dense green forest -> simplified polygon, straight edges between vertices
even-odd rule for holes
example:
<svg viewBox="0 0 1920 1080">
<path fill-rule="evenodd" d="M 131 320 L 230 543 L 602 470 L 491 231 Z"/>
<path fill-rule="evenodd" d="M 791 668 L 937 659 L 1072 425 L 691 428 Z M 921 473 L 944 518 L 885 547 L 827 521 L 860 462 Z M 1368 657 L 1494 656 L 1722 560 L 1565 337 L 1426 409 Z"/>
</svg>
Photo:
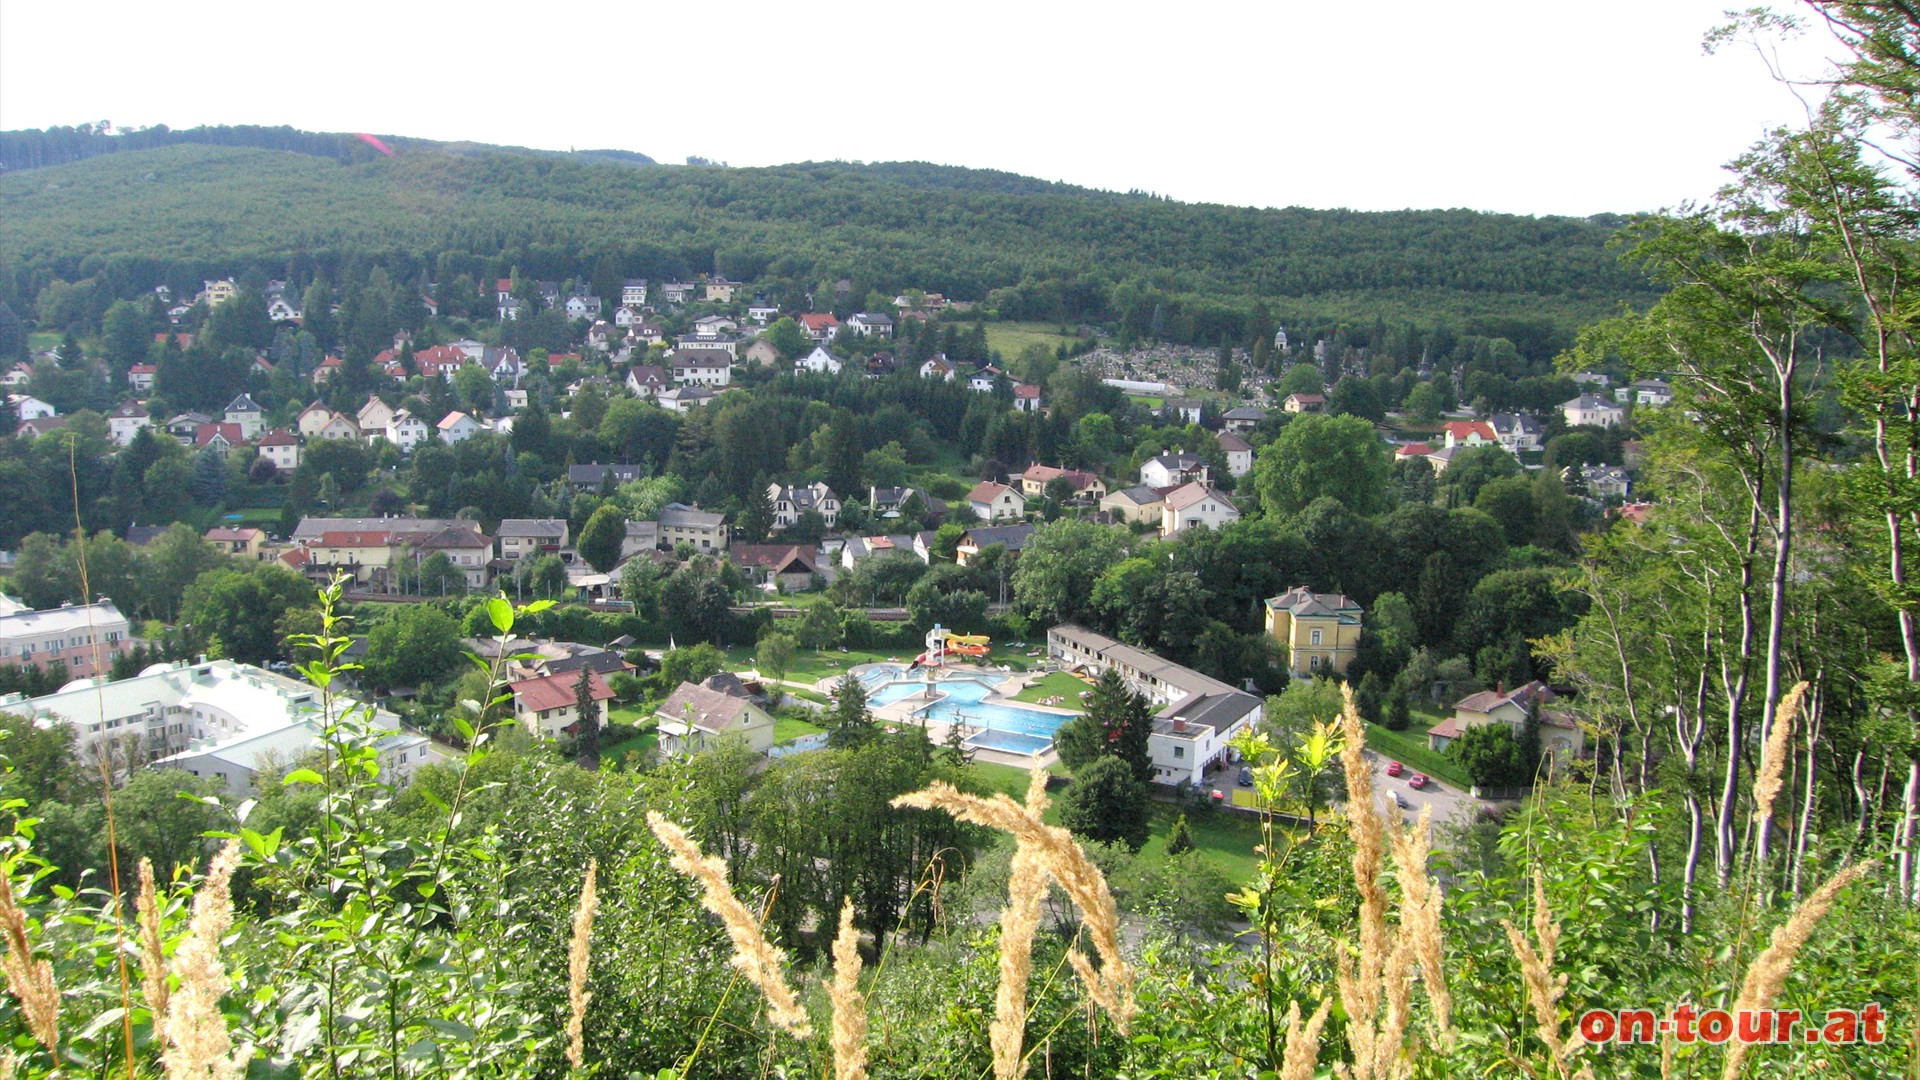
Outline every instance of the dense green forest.
<svg viewBox="0 0 1920 1080">
<path fill-rule="evenodd" d="M 294 281 L 351 278 L 348 264 L 379 263 L 398 280 L 504 276 L 512 267 L 539 279 L 585 278 L 604 262 L 617 274 L 663 278 L 718 271 L 768 290 L 849 279 L 856 294 L 909 285 L 987 304 L 1005 317 L 1098 322 L 1121 319 L 1147 294 L 1173 298 L 1192 318 L 1188 339 L 1210 345 L 1242 336 L 1252 300 L 1263 297 L 1281 320 L 1384 318 L 1507 337 L 1538 361 L 1567 345 L 1576 326 L 1653 293 L 1645 279 L 1622 266 L 1606 244 L 1618 220 L 1520 217 L 1455 210 L 1372 213 L 1181 204 L 1148 197 L 1093 193 L 996 173 L 925 165 L 620 168 L 548 157 L 410 147 L 384 158 L 357 143 L 340 157 L 245 147 L 185 144 L 126 151 L 0 177 L 0 300 L 29 303 L 50 280 L 101 277 L 113 295 L 253 271 Z"/>
</svg>

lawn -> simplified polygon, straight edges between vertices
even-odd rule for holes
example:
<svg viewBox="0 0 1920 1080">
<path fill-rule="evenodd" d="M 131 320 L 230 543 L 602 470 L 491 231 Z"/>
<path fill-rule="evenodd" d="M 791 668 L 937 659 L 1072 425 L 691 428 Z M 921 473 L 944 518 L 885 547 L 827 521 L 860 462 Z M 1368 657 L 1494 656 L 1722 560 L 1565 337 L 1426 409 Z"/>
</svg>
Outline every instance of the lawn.
<svg viewBox="0 0 1920 1080">
<path fill-rule="evenodd" d="M 624 740 L 601 747 L 601 760 L 606 763 L 618 764 L 623 762 L 626 755 L 630 752 L 639 752 L 644 759 L 652 756 L 657 747 L 658 741 L 658 733 L 649 731 Z"/>
<path fill-rule="evenodd" d="M 1411 732 L 1395 732 L 1373 724 L 1368 724 L 1366 734 L 1367 746 L 1390 760 L 1399 760 L 1415 771 L 1422 772 L 1452 784 L 1462 790 L 1468 789 L 1472 784 L 1453 760 L 1427 746 L 1424 735 Z"/>
<path fill-rule="evenodd" d="M 1030 703 L 1040 703 L 1044 698 L 1063 697 L 1063 707 L 1079 708 L 1081 702 L 1080 693 L 1088 689 L 1088 684 L 1080 679 L 1062 672 L 1052 672 L 1030 684 L 1015 696 L 1015 700 Z"/>
<path fill-rule="evenodd" d="M 989 349 L 999 353 L 1004 361 L 1010 362 L 1018 358 L 1029 345 L 1040 344 L 1053 353 L 1062 343 L 1071 346 L 1078 342 L 1078 338 L 1061 334 L 1059 324 L 1044 322 L 995 322 L 986 324 L 986 329 Z"/>
<path fill-rule="evenodd" d="M 607 711 L 606 723 L 616 723 L 639 727 L 651 722 L 651 713 L 643 709 L 641 705 L 637 703 L 610 707 Z"/>
<path fill-rule="evenodd" d="M 824 729 L 799 717 L 783 716 L 775 719 L 774 738 L 776 744 L 789 742 L 804 736 L 822 733 Z"/>
</svg>

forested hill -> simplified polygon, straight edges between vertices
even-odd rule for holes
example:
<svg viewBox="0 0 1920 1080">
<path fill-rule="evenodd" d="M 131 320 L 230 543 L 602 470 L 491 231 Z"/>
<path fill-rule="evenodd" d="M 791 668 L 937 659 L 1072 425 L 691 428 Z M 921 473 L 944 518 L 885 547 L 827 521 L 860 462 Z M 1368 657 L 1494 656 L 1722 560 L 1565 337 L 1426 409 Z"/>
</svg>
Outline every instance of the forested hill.
<svg viewBox="0 0 1920 1080">
<path fill-rule="evenodd" d="M 1087 191 L 1006 174 L 926 165 L 806 164 L 752 169 L 694 166 L 629 168 L 554 157 L 404 148 L 397 155 L 292 153 L 249 147 L 174 144 L 0 176 L 0 254 L 14 297 L 31 298 L 45 281 L 103 275 L 111 289 L 257 271 L 299 279 L 377 260 L 399 276 L 438 281 L 519 270 L 545 279 L 585 278 L 596 269 L 659 278 L 717 270 L 739 280 L 804 287 L 848 277 L 858 291 L 915 287 L 986 301 L 1009 317 L 1102 321 L 1165 297 L 1175 300 L 1195 339 L 1220 340 L 1257 296 L 1283 319 L 1314 317 L 1439 323 L 1511 337 L 1555 337 L 1627 300 L 1647 300 L 1648 286 L 1605 247 L 1618 220 L 1529 217 L 1451 210 L 1374 213 L 1229 207 Z"/>
<path fill-rule="evenodd" d="M 381 152 L 356 134 L 304 132 L 287 126 L 206 126 L 176 130 L 162 125 L 135 131 L 108 134 L 103 125 L 79 125 L 75 127 L 0 131 L 0 172 L 51 167 L 107 154 L 190 144 L 242 147 L 295 152 L 350 162 L 368 160 Z M 378 137 L 390 149 L 419 152 L 476 153 L 513 153 L 543 156 L 572 156 L 580 159 L 631 165 L 653 165 L 655 160 L 643 154 L 620 150 L 548 151 L 462 142 L 445 142 L 397 136 Z"/>
</svg>

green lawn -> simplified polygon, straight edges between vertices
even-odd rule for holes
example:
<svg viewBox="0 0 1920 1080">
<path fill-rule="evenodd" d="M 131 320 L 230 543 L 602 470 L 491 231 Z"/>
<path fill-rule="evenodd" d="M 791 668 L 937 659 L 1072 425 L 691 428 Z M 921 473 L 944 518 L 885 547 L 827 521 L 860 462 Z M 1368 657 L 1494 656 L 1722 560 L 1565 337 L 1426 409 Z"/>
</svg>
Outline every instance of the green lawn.
<svg viewBox="0 0 1920 1080">
<path fill-rule="evenodd" d="M 1046 322 L 994 322 L 986 324 L 986 329 L 989 349 L 1000 353 L 1004 360 L 1010 362 L 1018 358 L 1029 345 L 1040 344 L 1051 352 L 1056 350 L 1060 344 L 1074 345 L 1078 338 L 1061 334 L 1059 324 Z"/>
<path fill-rule="evenodd" d="M 776 744 L 789 742 L 804 736 L 823 732 L 824 728 L 797 717 L 783 716 L 775 719 L 774 737 Z"/>
<path fill-rule="evenodd" d="M 651 722 L 651 713 L 646 711 L 639 703 L 609 707 L 607 711 L 607 722 L 624 724 L 637 727 Z"/>
<path fill-rule="evenodd" d="M 645 758 L 651 757 L 658 745 L 658 734 L 651 731 L 601 747 L 601 761 L 605 764 L 620 765 L 629 752 L 638 752 Z"/>
<path fill-rule="evenodd" d="M 1015 701 L 1038 703 L 1044 698 L 1063 697 L 1062 707 L 1079 708 L 1082 700 L 1079 695 L 1090 687 L 1083 680 L 1061 672 L 1053 672 L 1040 678 L 1015 695 Z"/>
<path fill-rule="evenodd" d="M 1471 786 L 1470 781 L 1451 758 L 1428 747 L 1424 735 L 1411 732 L 1396 732 L 1368 723 L 1366 736 L 1368 747 L 1390 760 L 1399 760 L 1415 771 L 1422 772 L 1452 784 L 1463 790 Z"/>
</svg>

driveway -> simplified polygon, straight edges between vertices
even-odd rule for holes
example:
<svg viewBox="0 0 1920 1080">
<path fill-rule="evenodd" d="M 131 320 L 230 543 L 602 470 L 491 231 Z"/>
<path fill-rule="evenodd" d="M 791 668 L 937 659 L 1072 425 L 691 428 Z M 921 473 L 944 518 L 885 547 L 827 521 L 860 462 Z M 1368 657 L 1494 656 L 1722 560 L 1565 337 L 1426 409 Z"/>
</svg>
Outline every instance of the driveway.
<svg viewBox="0 0 1920 1080">
<path fill-rule="evenodd" d="M 1433 825 L 1449 822 L 1462 825 L 1471 823 L 1482 804 L 1465 791 L 1432 777 L 1423 788 L 1415 790 L 1408 783 L 1416 770 L 1408 768 L 1398 777 L 1387 776 L 1386 770 L 1389 759 L 1369 750 L 1365 753 L 1374 774 L 1375 797 L 1379 806 L 1384 808 L 1389 804 L 1390 792 L 1397 792 L 1405 802 L 1404 814 L 1410 819 L 1417 817 L 1423 807 L 1431 805 Z"/>
</svg>

